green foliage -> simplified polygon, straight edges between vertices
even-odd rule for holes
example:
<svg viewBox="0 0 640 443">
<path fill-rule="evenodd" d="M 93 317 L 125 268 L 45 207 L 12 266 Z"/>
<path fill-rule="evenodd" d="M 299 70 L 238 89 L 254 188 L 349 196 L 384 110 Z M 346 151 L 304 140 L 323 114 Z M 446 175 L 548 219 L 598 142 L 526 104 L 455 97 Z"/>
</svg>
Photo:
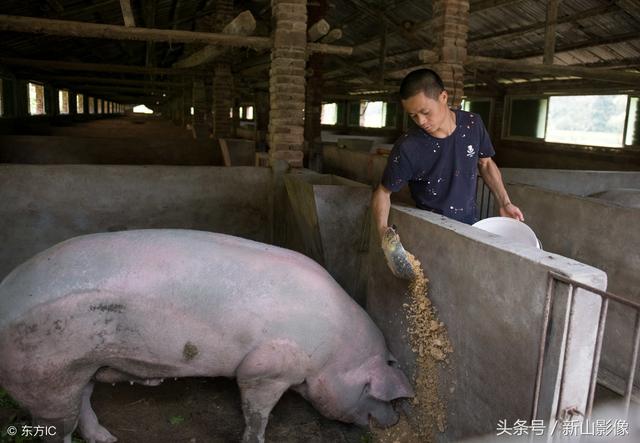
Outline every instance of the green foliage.
<svg viewBox="0 0 640 443">
<path fill-rule="evenodd" d="M 1 388 L 0 389 L 0 407 L 3 408 L 14 409 L 18 409 L 20 408 L 18 404 L 9 395 L 6 391 Z"/>
<path fill-rule="evenodd" d="M 177 425 L 181 424 L 185 420 L 183 416 L 177 415 L 170 417 L 169 421 L 171 425 Z"/>
</svg>

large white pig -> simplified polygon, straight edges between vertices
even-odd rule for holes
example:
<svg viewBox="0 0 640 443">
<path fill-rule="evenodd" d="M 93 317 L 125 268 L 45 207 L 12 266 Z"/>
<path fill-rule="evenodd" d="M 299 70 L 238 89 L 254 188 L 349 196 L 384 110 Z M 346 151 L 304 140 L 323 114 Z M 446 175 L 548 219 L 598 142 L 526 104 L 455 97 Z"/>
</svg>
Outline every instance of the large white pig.
<svg viewBox="0 0 640 443">
<path fill-rule="evenodd" d="M 0 385 L 34 416 L 35 422 L 56 427 L 58 439 L 69 443 L 76 425 L 87 442 L 113 442 L 117 439 L 100 424 L 89 403 L 94 382 L 131 381 L 155 385 L 166 377 L 218 376 L 235 377 L 240 387 L 245 424 L 244 442 L 262 442 L 270 411 L 289 387 L 300 393 L 321 413 L 333 419 L 366 425 L 371 417 L 384 427 L 394 424 L 398 418 L 389 401 L 414 395 L 406 376 L 395 366 L 381 333 L 363 309 L 350 298 L 322 267 L 303 255 L 288 250 L 226 235 L 186 230 L 141 230 L 81 236 L 58 244 L 19 266 L 0 283 Z"/>
</svg>

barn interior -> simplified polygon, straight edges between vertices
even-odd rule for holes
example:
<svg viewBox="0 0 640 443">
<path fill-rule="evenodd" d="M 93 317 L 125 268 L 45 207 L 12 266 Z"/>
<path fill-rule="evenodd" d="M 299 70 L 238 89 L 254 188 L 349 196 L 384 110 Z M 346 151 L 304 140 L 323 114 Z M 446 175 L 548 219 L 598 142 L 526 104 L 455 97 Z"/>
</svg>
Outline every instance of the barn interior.
<svg viewBox="0 0 640 443">
<path fill-rule="evenodd" d="M 405 248 L 419 259 L 429 280 L 428 298 L 446 328 L 454 352 L 436 363 L 422 401 L 404 408 L 409 422 L 427 421 L 428 434 L 418 439 L 384 436 L 323 418 L 297 395 L 286 393 L 267 432 L 267 441 L 453 441 L 496 433 L 505 422 L 512 433 L 518 421 L 543 420 L 547 432 L 566 421 L 596 419 L 598 405 L 611 401 L 621 405 L 615 425 L 630 421 L 640 399 L 640 228 L 640 0 L 633 0 L 218 0 L 5 0 L 0 3 L 0 280 L 29 257 L 59 242 L 84 234 L 154 228 L 181 228 L 220 232 L 297 250 L 318 261 L 373 318 L 407 375 L 424 371 L 418 353 L 408 342 L 405 305 L 412 302 L 407 283 L 391 275 L 371 223 L 370 202 L 395 141 L 414 124 L 401 107 L 398 91 L 403 76 L 423 66 L 439 72 L 449 93 L 450 105 L 480 115 L 490 135 L 507 190 L 540 241 L 542 249 L 516 244 L 502 237 L 414 207 L 406 189 L 395 195 L 389 221 L 397 225 Z M 123 442 L 227 442 L 241 439 L 242 415 L 237 390 L 226 380 L 171 381 L 158 388 L 123 385 L 98 387 L 94 396 L 95 409 L 103 423 Z M 11 423 L 28 422 L 28 415 L 0 390 L 0 433 Z M 480 219 L 498 214 L 492 196 L 480 178 L 476 192 Z"/>
</svg>

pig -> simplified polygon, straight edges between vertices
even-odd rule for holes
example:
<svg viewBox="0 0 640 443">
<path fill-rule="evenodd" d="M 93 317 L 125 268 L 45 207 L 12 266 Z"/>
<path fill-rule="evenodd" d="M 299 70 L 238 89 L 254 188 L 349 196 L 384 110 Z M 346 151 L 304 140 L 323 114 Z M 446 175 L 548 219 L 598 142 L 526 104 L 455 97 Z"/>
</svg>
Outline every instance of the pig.
<svg viewBox="0 0 640 443">
<path fill-rule="evenodd" d="M 245 423 L 243 442 L 263 442 L 270 411 L 288 388 L 298 392 L 326 417 L 365 426 L 371 421 L 383 427 L 391 426 L 399 419 L 390 401 L 414 396 L 411 384 L 387 348 L 381 332 L 369 317 L 319 264 L 301 254 L 278 247 L 218 233 L 176 229 L 151 229 L 87 235 L 73 238 L 45 250 L 13 270 L 0 284 L 0 385 L 31 414 L 35 422 L 56 429 L 55 441 L 71 442 L 71 433 L 77 428 L 87 443 L 112 443 L 118 439 L 100 424 L 89 402 L 95 382 L 133 382 L 156 386 L 166 377 L 235 377 L 239 386 Z"/>
</svg>

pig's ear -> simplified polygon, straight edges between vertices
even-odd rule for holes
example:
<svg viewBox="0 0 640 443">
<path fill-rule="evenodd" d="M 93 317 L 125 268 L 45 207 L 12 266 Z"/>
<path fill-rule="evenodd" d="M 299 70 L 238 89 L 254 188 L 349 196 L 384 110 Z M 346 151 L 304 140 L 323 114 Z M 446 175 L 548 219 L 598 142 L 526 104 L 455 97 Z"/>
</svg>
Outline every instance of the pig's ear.
<svg viewBox="0 0 640 443">
<path fill-rule="evenodd" d="M 386 402 L 394 399 L 414 396 L 414 391 L 404 373 L 398 369 L 387 365 L 378 365 L 372 374 L 369 383 L 369 395 L 374 398 Z"/>
</svg>

